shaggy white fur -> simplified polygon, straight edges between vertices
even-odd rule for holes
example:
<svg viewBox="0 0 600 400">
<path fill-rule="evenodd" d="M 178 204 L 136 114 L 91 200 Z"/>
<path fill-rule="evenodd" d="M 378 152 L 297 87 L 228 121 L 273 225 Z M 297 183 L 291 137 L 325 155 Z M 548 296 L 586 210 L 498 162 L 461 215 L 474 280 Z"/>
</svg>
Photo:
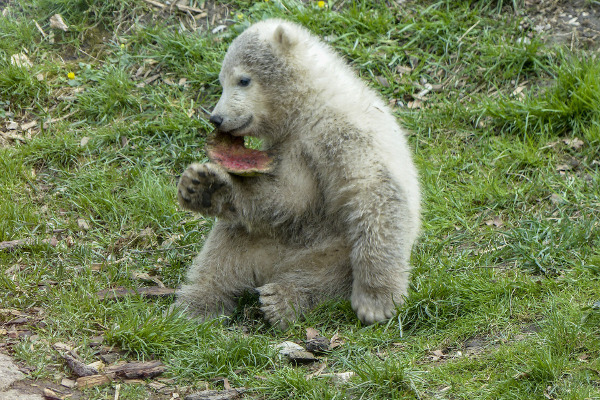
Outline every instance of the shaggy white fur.
<svg viewBox="0 0 600 400">
<path fill-rule="evenodd" d="M 403 131 L 381 98 L 364 84 L 337 54 L 319 39 L 300 26 L 286 21 L 273 19 L 254 24 L 234 40 L 225 57 L 220 76 L 223 93 L 210 118 L 222 132 L 238 136 L 254 136 L 263 139 L 265 149 L 277 156 L 274 172 L 253 177 L 241 177 L 229 174 L 217 164 L 192 164 L 182 176 L 177 190 L 182 207 L 218 218 L 202 250 L 190 268 L 187 284 L 178 291 L 178 302 L 193 314 L 208 317 L 230 313 L 236 305 L 236 296 L 249 289 L 257 289 L 265 316 L 270 323 L 285 327 L 302 313 L 326 299 L 334 297 L 348 298 L 360 320 L 368 324 L 390 318 L 407 293 L 410 269 L 409 257 L 420 228 L 420 193 L 417 173 Z"/>
</svg>

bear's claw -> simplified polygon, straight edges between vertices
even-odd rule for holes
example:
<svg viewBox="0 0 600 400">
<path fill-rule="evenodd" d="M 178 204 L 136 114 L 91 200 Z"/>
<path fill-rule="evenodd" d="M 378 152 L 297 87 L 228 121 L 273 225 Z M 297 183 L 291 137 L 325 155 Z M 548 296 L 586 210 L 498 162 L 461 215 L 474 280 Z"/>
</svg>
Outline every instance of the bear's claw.
<svg viewBox="0 0 600 400">
<path fill-rule="evenodd" d="M 181 206 L 193 211 L 198 211 L 210 215 L 215 213 L 223 201 L 219 202 L 216 194 L 222 194 L 222 188 L 228 185 L 228 175 L 217 166 L 210 164 L 198 164 L 196 163 L 189 166 L 180 179 L 178 186 L 178 199 Z M 220 196 L 221 200 L 224 197 Z"/>
</svg>

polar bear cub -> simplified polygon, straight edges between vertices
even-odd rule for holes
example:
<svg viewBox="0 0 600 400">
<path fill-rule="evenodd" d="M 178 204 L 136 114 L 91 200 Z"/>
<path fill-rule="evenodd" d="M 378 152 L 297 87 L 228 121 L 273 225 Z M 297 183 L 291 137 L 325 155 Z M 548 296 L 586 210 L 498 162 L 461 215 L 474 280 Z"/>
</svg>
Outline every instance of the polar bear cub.
<svg viewBox="0 0 600 400">
<path fill-rule="evenodd" d="M 299 25 L 279 19 L 270 19 L 252 25 L 233 41 L 225 56 L 219 78 L 223 88 L 222 95 L 210 117 L 219 135 L 239 144 L 243 136 L 262 139 L 262 152 L 269 155 L 272 165 L 270 169 L 250 175 L 235 173 L 219 162 L 190 165 L 183 174 L 178 185 L 178 200 L 184 208 L 217 218 L 200 254 L 194 259 L 185 284 L 179 289 L 177 302 L 191 314 L 207 318 L 231 313 L 236 306 L 236 297 L 248 290 L 257 290 L 265 318 L 272 324 L 285 328 L 304 312 L 330 298 L 348 298 L 359 319 L 367 324 L 390 319 L 406 295 L 411 267 L 408 261 L 420 227 L 420 193 L 417 172 L 403 131 L 381 98 L 363 83 L 332 49 Z M 244 165 L 232 149 L 231 161 Z"/>
</svg>

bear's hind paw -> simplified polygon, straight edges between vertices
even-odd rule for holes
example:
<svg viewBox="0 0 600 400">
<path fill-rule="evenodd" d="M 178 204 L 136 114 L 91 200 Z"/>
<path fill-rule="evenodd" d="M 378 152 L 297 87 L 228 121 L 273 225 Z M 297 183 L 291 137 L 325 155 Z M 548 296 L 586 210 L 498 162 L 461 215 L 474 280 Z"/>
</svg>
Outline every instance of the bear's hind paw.
<svg viewBox="0 0 600 400">
<path fill-rule="evenodd" d="M 261 304 L 261 309 L 264 314 L 265 319 L 273 326 L 278 326 L 281 330 L 286 330 L 292 322 L 296 321 L 298 315 L 291 302 L 288 295 L 290 291 L 278 283 L 269 283 L 257 288 L 259 295 L 259 300 Z"/>
</svg>

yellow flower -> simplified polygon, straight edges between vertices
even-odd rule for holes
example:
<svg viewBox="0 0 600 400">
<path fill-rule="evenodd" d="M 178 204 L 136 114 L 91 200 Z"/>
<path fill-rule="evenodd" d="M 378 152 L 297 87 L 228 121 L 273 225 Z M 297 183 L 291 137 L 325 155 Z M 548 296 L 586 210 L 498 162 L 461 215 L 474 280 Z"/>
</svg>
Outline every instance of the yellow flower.
<svg viewBox="0 0 600 400">
<path fill-rule="evenodd" d="M 122 50 L 123 49 L 125 48 L 125 44 L 122 43 L 120 46 Z"/>
<path fill-rule="evenodd" d="M 68 79 L 72 80 L 75 79 L 75 75 L 74 72 L 69 72 L 67 75 Z"/>
<path fill-rule="evenodd" d="M 237 18 L 241 20 L 242 18 L 243 20 L 243 14 L 237 14 Z"/>
<path fill-rule="evenodd" d="M 317 4 L 319 8 L 324 8 L 325 6 L 325 1 L 318 1 Z"/>
</svg>

